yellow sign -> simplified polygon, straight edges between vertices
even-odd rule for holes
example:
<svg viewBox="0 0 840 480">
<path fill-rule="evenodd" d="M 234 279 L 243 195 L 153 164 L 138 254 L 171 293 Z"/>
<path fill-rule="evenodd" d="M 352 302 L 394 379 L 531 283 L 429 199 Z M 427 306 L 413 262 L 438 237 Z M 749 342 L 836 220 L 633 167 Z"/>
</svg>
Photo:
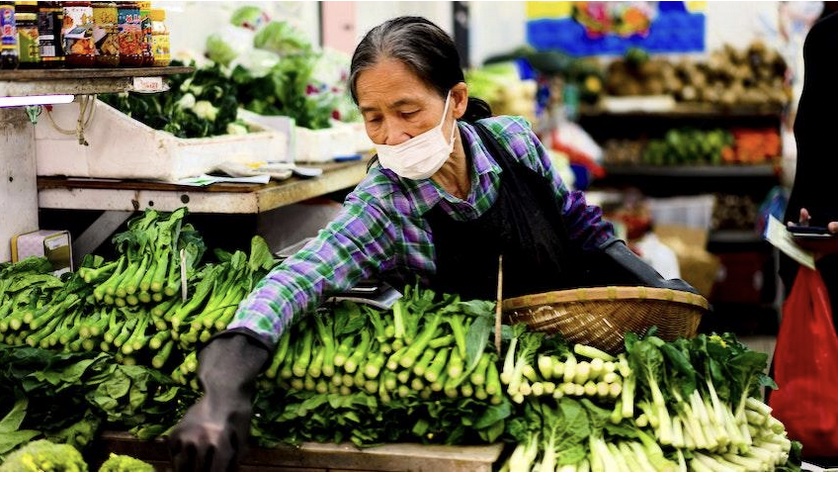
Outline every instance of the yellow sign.
<svg viewBox="0 0 840 480">
<path fill-rule="evenodd" d="M 545 18 L 562 18 L 571 16 L 573 8 L 573 2 L 569 1 L 528 1 L 526 4 L 526 18 L 530 19 Z"/>
</svg>

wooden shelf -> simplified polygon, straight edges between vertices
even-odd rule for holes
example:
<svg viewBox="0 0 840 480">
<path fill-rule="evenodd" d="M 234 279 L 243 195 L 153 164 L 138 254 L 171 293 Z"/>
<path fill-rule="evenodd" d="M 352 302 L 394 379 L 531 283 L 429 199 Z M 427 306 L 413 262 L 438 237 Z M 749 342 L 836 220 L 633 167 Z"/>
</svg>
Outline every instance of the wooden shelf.
<svg viewBox="0 0 840 480">
<path fill-rule="evenodd" d="M 773 164 L 761 164 L 759 165 L 722 165 L 718 166 L 706 165 L 680 165 L 664 166 L 642 165 L 605 165 L 606 176 L 636 176 L 659 177 L 706 177 L 776 177 L 776 172 Z"/>
<path fill-rule="evenodd" d="M 164 76 L 194 72 L 194 67 L 178 66 L 170 67 L 148 67 L 126 68 L 76 68 L 54 69 L 30 69 L 0 70 L 0 81 L 11 81 L 38 82 L 45 81 L 71 79 L 86 79 L 94 77 L 105 78 L 148 76 Z"/>
<path fill-rule="evenodd" d="M 52 69 L 21 69 L 0 71 L 0 97 L 7 96 L 17 96 L 59 94 L 85 95 L 103 93 L 114 93 L 127 91 L 133 88 L 133 79 L 139 77 L 163 77 L 176 74 L 190 73 L 194 71 L 193 67 L 177 67 L 99 68 Z"/>
<path fill-rule="evenodd" d="M 293 177 L 282 181 L 273 181 L 263 185 L 228 183 L 218 183 L 203 187 L 190 187 L 165 183 L 95 179 L 70 179 L 58 177 L 37 177 L 38 203 L 42 209 L 63 209 L 119 211 L 136 211 L 151 207 L 163 211 L 172 211 L 185 205 L 194 213 L 253 214 L 264 212 L 356 186 L 365 176 L 368 162 L 363 159 L 354 161 L 311 164 L 325 170 L 320 176 L 306 179 Z"/>
<path fill-rule="evenodd" d="M 603 116 L 616 117 L 671 117 L 688 118 L 727 117 L 780 117 L 782 113 L 781 107 L 777 107 L 765 105 L 735 105 L 727 107 L 719 105 L 704 103 L 693 103 L 677 102 L 672 109 L 661 111 L 631 110 L 627 111 L 611 111 L 597 105 L 580 105 L 579 112 L 580 117 L 599 117 Z"/>
</svg>

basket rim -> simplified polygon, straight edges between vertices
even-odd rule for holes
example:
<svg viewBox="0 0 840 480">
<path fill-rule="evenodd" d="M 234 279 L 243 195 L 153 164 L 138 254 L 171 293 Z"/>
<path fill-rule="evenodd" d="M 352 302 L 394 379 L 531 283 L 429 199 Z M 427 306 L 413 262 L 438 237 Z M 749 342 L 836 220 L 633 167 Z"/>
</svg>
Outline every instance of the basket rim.
<svg viewBox="0 0 840 480">
<path fill-rule="evenodd" d="M 590 287 L 551 291 L 521 296 L 503 300 L 502 305 L 503 312 L 520 308 L 559 303 L 611 300 L 657 300 L 688 305 L 705 310 L 709 310 L 710 305 L 707 299 L 701 295 L 679 290 L 642 286 L 607 286 L 603 287 Z"/>
</svg>

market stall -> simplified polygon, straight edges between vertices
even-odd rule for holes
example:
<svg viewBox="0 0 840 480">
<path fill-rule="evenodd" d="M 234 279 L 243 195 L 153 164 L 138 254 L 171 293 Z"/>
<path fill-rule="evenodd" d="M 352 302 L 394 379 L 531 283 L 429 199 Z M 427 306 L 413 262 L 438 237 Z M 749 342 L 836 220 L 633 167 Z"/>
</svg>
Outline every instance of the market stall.
<svg viewBox="0 0 840 480">
<path fill-rule="evenodd" d="M 176 58 L 163 48 L 166 15 L 148 3 L 72 2 L 67 19 L 80 7 L 90 8 L 90 22 L 75 17 L 64 68 L 29 67 L 0 69 L 0 99 L 68 94 L 70 104 L 0 108 L 2 164 L 9 169 L 0 207 L 10 213 L 0 232 L 10 243 L 0 248 L 0 471 L 172 471 L 167 435 L 203 393 L 197 376 L 199 348 L 229 326 L 240 303 L 287 255 L 257 232 L 229 231 L 250 240 L 245 249 L 217 249 L 193 221 L 197 214 L 257 215 L 353 188 L 366 177 L 373 149 L 345 87 L 348 58 L 313 44 L 301 32 L 252 5 L 225 11 L 225 26 L 202 36 L 203 53 Z M 282 334 L 255 382 L 248 449 L 237 464 L 240 471 L 723 472 L 802 471 L 803 445 L 765 402 L 765 393 L 777 387 L 769 371 L 771 356 L 748 345 L 732 323 L 704 321 L 726 299 L 765 306 L 778 298 L 743 299 L 737 269 L 721 270 L 706 244 L 766 245 L 754 229 L 755 204 L 749 214 L 723 215 L 710 202 L 686 201 L 692 214 L 704 207 L 692 252 L 695 271 L 701 294 L 663 288 L 607 285 L 507 298 L 476 300 L 411 284 L 382 304 L 336 291 Z M 744 51 L 726 47 L 713 65 L 685 61 L 672 65 L 637 48 L 610 59 L 560 54 L 548 47 L 519 49 L 466 72 L 471 91 L 492 104 L 495 113 L 523 116 L 531 123 L 564 181 L 578 190 L 629 183 L 648 191 L 721 193 L 755 180 L 752 202 L 778 183 L 780 113 L 790 101 L 784 59 L 762 43 Z M 47 243 L 25 256 L 16 241 L 26 232 L 43 241 L 40 212 L 101 212 L 58 264 Z M 559 10 L 562 22 L 578 21 L 593 35 L 595 11 L 582 4 Z M 111 53 L 104 38 L 123 30 L 146 32 L 118 47 L 150 50 Z M 652 233 L 652 226 L 622 212 L 611 218 L 621 231 Z M 57 15 L 53 2 L 0 2 L 0 8 L 39 9 Z M 535 45 L 555 37 L 537 35 L 550 21 L 531 26 Z M 528 4 L 528 15 L 555 13 L 552 6 Z M 726 95 L 716 95 L 716 76 L 727 78 Z M 675 224 L 692 223 L 693 215 L 677 213 Z M 369 287 L 375 295 L 390 286 L 380 283 Z M 664 223 L 658 233 L 685 228 Z M 645 13 L 627 7 L 636 20 Z"/>
</svg>

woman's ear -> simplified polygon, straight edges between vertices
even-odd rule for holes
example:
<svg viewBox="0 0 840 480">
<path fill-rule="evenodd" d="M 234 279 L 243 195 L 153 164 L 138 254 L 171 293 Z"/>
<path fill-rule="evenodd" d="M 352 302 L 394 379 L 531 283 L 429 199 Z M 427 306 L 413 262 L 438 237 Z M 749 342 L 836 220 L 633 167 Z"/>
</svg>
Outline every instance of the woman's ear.
<svg viewBox="0 0 840 480">
<path fill-rule="evenodd" d="M 456 119 L 460 119 L 466 112 L 468 101 L 468 88 L 465 82 L 460 82 L 452 87 L 451 91 L 453 106 L 453 112 Z"/>
</svg>

